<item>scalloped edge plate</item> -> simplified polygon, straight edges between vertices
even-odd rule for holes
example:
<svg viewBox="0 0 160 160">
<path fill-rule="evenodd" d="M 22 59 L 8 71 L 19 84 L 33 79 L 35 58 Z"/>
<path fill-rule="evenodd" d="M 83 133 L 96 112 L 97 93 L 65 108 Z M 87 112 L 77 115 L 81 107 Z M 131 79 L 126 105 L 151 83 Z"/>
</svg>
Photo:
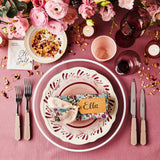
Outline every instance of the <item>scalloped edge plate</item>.
<svg viewBox="0 0 160 160">
<path fill-rule="evenodd" d="M 86 59 L 73 59 L 71 60 L 67 60 L 63 62 L 59 63 L 55 65 L 46 72 L 38 82 L 33 95 L 32 105 L 33 109 L 33 113 L 35 121 L 40 131 L 45 138 L 54 145 L 64 150 L 70 151 L 73 152 L 86 152 L 94 150 L 99 148 L 111 141 L 113 139 L 120 129 L 124 121 L 126 113 L 126 98 L 123 87 L 122 86 L 120 82 L 113 72 L 109 69 L 103 65 L 95 61 L 90 60 Z M 91 147 L 83 148 L 68 148 L 67 146 L 63 146 L 63 145 L 57 143 L 50 138 L 41 127 L 41 125 L 38 121 L 38 120 L 36 116 L 36 105 L 35 107 L 36 94 L 38 90 L 38 89 L 45 78 L 51 71 L 63 65 L 66 65 L 68 63 L 76 63 L 78 61 L 82 63 L 84 62 L 88 63 L 95 64 L 100 67 L 102 68 L 112 76 L 119 87 L 122 94 L 123 104 L 123 110 L 121 118 L 118 125 L 112 135 L 110 136 L 99 144 Z M 63 143 L 65 143 L 64 141 Z"/>
</svg>

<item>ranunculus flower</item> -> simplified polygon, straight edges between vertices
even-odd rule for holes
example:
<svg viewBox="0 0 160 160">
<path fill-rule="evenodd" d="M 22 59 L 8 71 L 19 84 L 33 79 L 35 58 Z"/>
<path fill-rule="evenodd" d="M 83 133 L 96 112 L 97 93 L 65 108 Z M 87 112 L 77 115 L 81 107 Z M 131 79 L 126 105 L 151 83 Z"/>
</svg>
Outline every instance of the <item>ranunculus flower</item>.
<svg viewBox="0 0 160 160">
<path fill-rule="evenodd" d="M 57 34 L 55 35 L 60 34 L 67 29 L 65 23 L 63 23 L 59 21 L 50 20 L 47 25 L 47 27 L 48 31 L 52 33 L 53 34 Z"/>
<path fill-rule="evenodd" d="M 56 19 L 56 20 L 61 19 L 66 16 L 68 9 L 68 4 L 63 2 L 62 0 L 49 0 L 45 5 L 45 7 L 46 11 L 51 18 Z"/>
<path fill-rule="evenodd" d="M 81 4 L 78 10 L 79 14 L 81 14 L 84 19 L 89 18 L 95 14 L 97 10 L 97 4 L 92 0 L 88 1 L 90 0 L 83 0 L 83 3 L 85 4 Z"/>
<path fill-rule="evenodd" d="M 132 9 L 134 4 L 134 0 L 118 0 L 119 4 L 120 7 L 123 8 L 130 10 Z"/>
<path fill-rule="evenodd" d="M 62 1 L 68 4 L 70 3 L 70 0 L 64 0 Z"/>
<path fill-rule="evenodd" d="M 39 7 L 40 8 L 33 8 L 30 13 L 30 18 L 32 23 L 34 27 L 42 27 L 46 26 L 46 25 L 48 21 L 48 16 L 44 9 Z"/>
<path fill-rule="evenodd" d="M 46 1 L 44 0 L 32 0 L 33 6 L 36 7 L 40 7 L 44 8 Z"/>
<path fill-rule="evenodd" d="M 69 25 L 74 23 L 74 22 L 78 17 L 78 15 L 77 11 L 73 6 L 69 6 L 67 14 L 62 20 L 63 21 L 68 24 L 69 24 Z"/>
<path fill-rule="evenodd" d="M 110 3 L 108 4 L 104 7 L 100 9 L 99 13 L 101 14 L 103 22 L 104 21 L 110 21 L 113 16 L 115 16 L 115 11 L 113 9 L 113 5 Z"/>
</svg>

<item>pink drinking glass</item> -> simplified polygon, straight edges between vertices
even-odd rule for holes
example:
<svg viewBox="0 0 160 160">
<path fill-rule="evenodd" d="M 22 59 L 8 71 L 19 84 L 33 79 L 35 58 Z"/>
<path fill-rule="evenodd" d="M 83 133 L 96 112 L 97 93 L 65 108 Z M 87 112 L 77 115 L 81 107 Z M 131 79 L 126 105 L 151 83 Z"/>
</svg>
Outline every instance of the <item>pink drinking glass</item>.
<svg viewBox="0 0 160 160">
<path fill-rule="evenodd" d="M 117 47 L 115 42 L 111 37 L 103 35 L 102 36 L 98 36 L 98 37 L 94 39 L 91 45 L 91 50 L 92 54 L 96 60 L 101 61 L 99 62 L 103 62 L 109 60 L 114 57 L 115 53 L 116 55 Z"/>
</svg>

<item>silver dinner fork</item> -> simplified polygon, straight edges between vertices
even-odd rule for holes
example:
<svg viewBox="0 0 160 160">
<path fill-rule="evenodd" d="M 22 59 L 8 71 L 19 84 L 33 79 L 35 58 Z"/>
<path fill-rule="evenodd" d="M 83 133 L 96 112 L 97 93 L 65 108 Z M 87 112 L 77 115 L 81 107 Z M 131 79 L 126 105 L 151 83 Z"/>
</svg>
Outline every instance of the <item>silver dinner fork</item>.
<svg viewBox="0 0 160 160">
<path fill-rule="evenodd" d="M 25 119 L 24 138 L 26 140 L 30 140 L 31 136 L 30 127 L 31 129 L 30 124 L 30 118 L 29 107 L 29 103 L 28 103 L 31 97 L 32 93 L 31 81 L 28 79 L 24 79 L 24 94 L 26 98 L 26 106 Z"/>
<path fill-rule="evenodd" d="M 15 92 L 17 107 L 16 115 L 15 124 L 15 138 L 16 140 L 20 140 L 21 138 L 21 134 L 20 121 L 19 106 L 22 101 L 22 94 L 21 87 L 17 86 L 15 86 Z"/>
</svg>

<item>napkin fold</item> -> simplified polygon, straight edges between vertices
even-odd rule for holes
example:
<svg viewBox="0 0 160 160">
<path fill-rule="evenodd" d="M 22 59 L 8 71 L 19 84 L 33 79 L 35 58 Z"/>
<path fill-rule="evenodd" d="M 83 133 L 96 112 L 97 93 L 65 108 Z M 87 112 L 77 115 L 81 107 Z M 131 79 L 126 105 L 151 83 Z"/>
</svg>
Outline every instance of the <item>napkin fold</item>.
<svg viewBox="0 0 160 160">
<path fill-rule="evenodd" d="M 50 97 L 48 101 L 48 105 L 52 110 L 52 117 L 54 121 L 62 121 L 68 123 L 72 122 L 76 120 L 80 120 L 82 121 L 90 119 L 105 118 L 106 118 L 109 116 L 108 107 L 108 95 L 107 93 L 104 93 L 100 94 L 88 94 L 82 95 L 84 94 L 74 95 L 69 95 L 54 97 Z M 82 99 L 91 98 L 96 98 L 99 97 L 105 97 L 106 105 L 106 112 L 102 113 L 96 113 L 82 114 L 78 111 L 79 107 L 78 105 L 77 107 L 78 102 Z"/>
<path fill-rule="evenodd" d="M 33 61 L 31 57 L 28 54 L 25 49 L 24 42 L 23 40 L 9 40 L 8 49 L 8 54 L 7 69 L 11 69 L 26 70 L 32 70 L 33 65 Z"/>
</svg>

